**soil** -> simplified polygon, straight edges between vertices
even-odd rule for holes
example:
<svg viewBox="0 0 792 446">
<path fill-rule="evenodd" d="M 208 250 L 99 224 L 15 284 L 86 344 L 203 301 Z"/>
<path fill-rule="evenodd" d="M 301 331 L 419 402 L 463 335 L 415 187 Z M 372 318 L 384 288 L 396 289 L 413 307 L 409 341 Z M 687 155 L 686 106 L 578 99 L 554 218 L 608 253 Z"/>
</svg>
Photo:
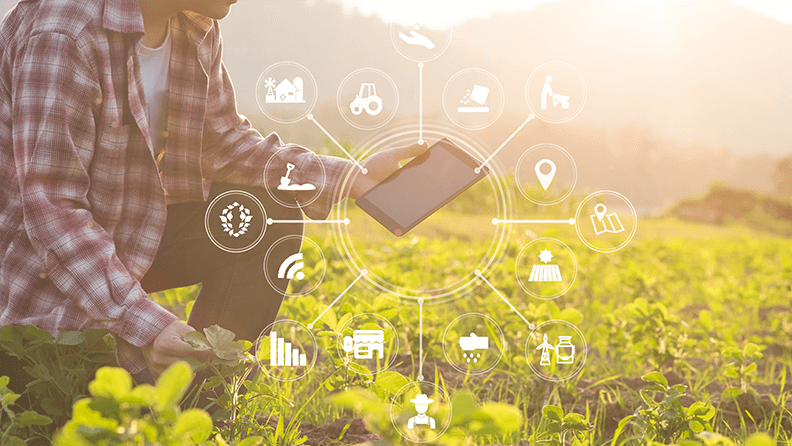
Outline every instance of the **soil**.
<svg viewBox="0 0 792 446">
<path fill-rule="evenodd" d="M 306 445 L 314 446 L 347 445 L 355 445 L 373 442 L 380 440 L 379 436 L 372 433 L 367 429 L 362 419 L 358 418 L 352 419 L 339 419 L 322 426 L 317 426 L 307 423 L 303 423 L 301 427 L 302 432 L 307 438 Z"/>
</svg>

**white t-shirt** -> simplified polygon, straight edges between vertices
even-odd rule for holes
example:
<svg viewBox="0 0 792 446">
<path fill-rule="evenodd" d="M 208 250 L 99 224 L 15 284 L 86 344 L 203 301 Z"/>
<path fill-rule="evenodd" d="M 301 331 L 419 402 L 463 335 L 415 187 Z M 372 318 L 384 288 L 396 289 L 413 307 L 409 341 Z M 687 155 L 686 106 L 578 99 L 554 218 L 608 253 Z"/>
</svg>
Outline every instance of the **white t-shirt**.
<svg viewBox="0 0 792 446">
<path fill-rule="evenodd" d="M 166 130 L 166 125 L 168 102 L 168 79 L 172 42 L 169 24 L 165 41 L 157 48 L 148 48 L 141 43 L 139 50 L 139 55 L 142 83 L 147 105 L 148 120 L 152 141 L 154 157 L 159 153 L 164 142 L 163 135 Z"/>
</svg>

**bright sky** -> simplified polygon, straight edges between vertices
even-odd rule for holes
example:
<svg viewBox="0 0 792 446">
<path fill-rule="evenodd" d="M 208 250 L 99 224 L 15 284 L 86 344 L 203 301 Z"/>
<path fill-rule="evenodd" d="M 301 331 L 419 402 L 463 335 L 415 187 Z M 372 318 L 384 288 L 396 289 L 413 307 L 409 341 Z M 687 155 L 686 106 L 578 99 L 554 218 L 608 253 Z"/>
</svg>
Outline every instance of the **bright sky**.
<svg viewBox="0 0 792 446">
<path fill-rule="evenodd" d="M 398 20 L 396 21 L 425 20 L 428 24 L 439 18 L 454 23 L 474 17 L 480 17 L 487 16 L 497 11 L 504 12 L 529 9 L 546 0 L 384 0 L 340 0 L 345 8 L 356 9 L 367 15 L 375 13 L 387 21 Z M 792 24 L 792 1 L 782 0 L 728 0 L 732 3 L 737 4 L 761 14 L 775 19 L 786 24 Z M 664 3 L 655 1 L 646 3 Z M 647 5 L 651 8 L 659 5 Z"/>
</svg>

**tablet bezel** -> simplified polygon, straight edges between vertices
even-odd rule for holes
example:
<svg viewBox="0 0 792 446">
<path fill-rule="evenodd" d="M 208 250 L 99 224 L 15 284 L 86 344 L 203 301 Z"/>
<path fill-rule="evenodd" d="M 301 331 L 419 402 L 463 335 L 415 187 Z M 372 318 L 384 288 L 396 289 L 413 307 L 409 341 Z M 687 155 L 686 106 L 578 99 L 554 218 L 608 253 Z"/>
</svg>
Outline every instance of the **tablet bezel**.
<svg viewBox="0 0 792 446">
<path fill-rule="evenodd" d="M 424 153 L 416 157 L 390 176 L 359 197 L 356 201 L 356 205 L 381 224 L 393 234 L 399 237 L 404 235 L 416 226 L 489 174 L 489 170 L 486 166 L 482 166 L 473 156 L 447 138 L 443 138 L 437 142 Z M 476 176 L 463 187 L 414 221 L 408 227 L 403 227 L 389 216 L 373 202 L 368 199 L 367 195 L 381 185 L 393 180 L 404 169 L 415 167 L 429 156 L 429 152 L 438 146 L 442 147 L 447 152 L 461 161 L 465 165 L 471 168 Z M 481 166 L 480 173 L 476 174 L 475 169 Z"/>
</svg>

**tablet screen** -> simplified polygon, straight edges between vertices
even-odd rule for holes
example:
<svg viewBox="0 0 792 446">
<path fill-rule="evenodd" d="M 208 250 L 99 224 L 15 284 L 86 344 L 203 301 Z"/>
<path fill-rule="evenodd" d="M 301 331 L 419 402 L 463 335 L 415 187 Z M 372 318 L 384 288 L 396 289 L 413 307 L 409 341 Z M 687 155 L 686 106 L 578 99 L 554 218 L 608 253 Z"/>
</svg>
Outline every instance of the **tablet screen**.
<svg viewBox="0 0 792 446">
<path fill-rule="evenodd" d="M 465 163 L 459 156 L 471 158 L 460 149 L 448 147 L 442 143 L 434 146 L 428 151 L 428 155 L 419 160 L 415 160 L 365 194 L 366 199 L 401 226 L 408 227 L 453 196 L 477 181 L 482 176 L 476 174 L 471 166 Z M 449 150 L 457 150 L 458 154 L 453 153 Z"/>
</svg>

